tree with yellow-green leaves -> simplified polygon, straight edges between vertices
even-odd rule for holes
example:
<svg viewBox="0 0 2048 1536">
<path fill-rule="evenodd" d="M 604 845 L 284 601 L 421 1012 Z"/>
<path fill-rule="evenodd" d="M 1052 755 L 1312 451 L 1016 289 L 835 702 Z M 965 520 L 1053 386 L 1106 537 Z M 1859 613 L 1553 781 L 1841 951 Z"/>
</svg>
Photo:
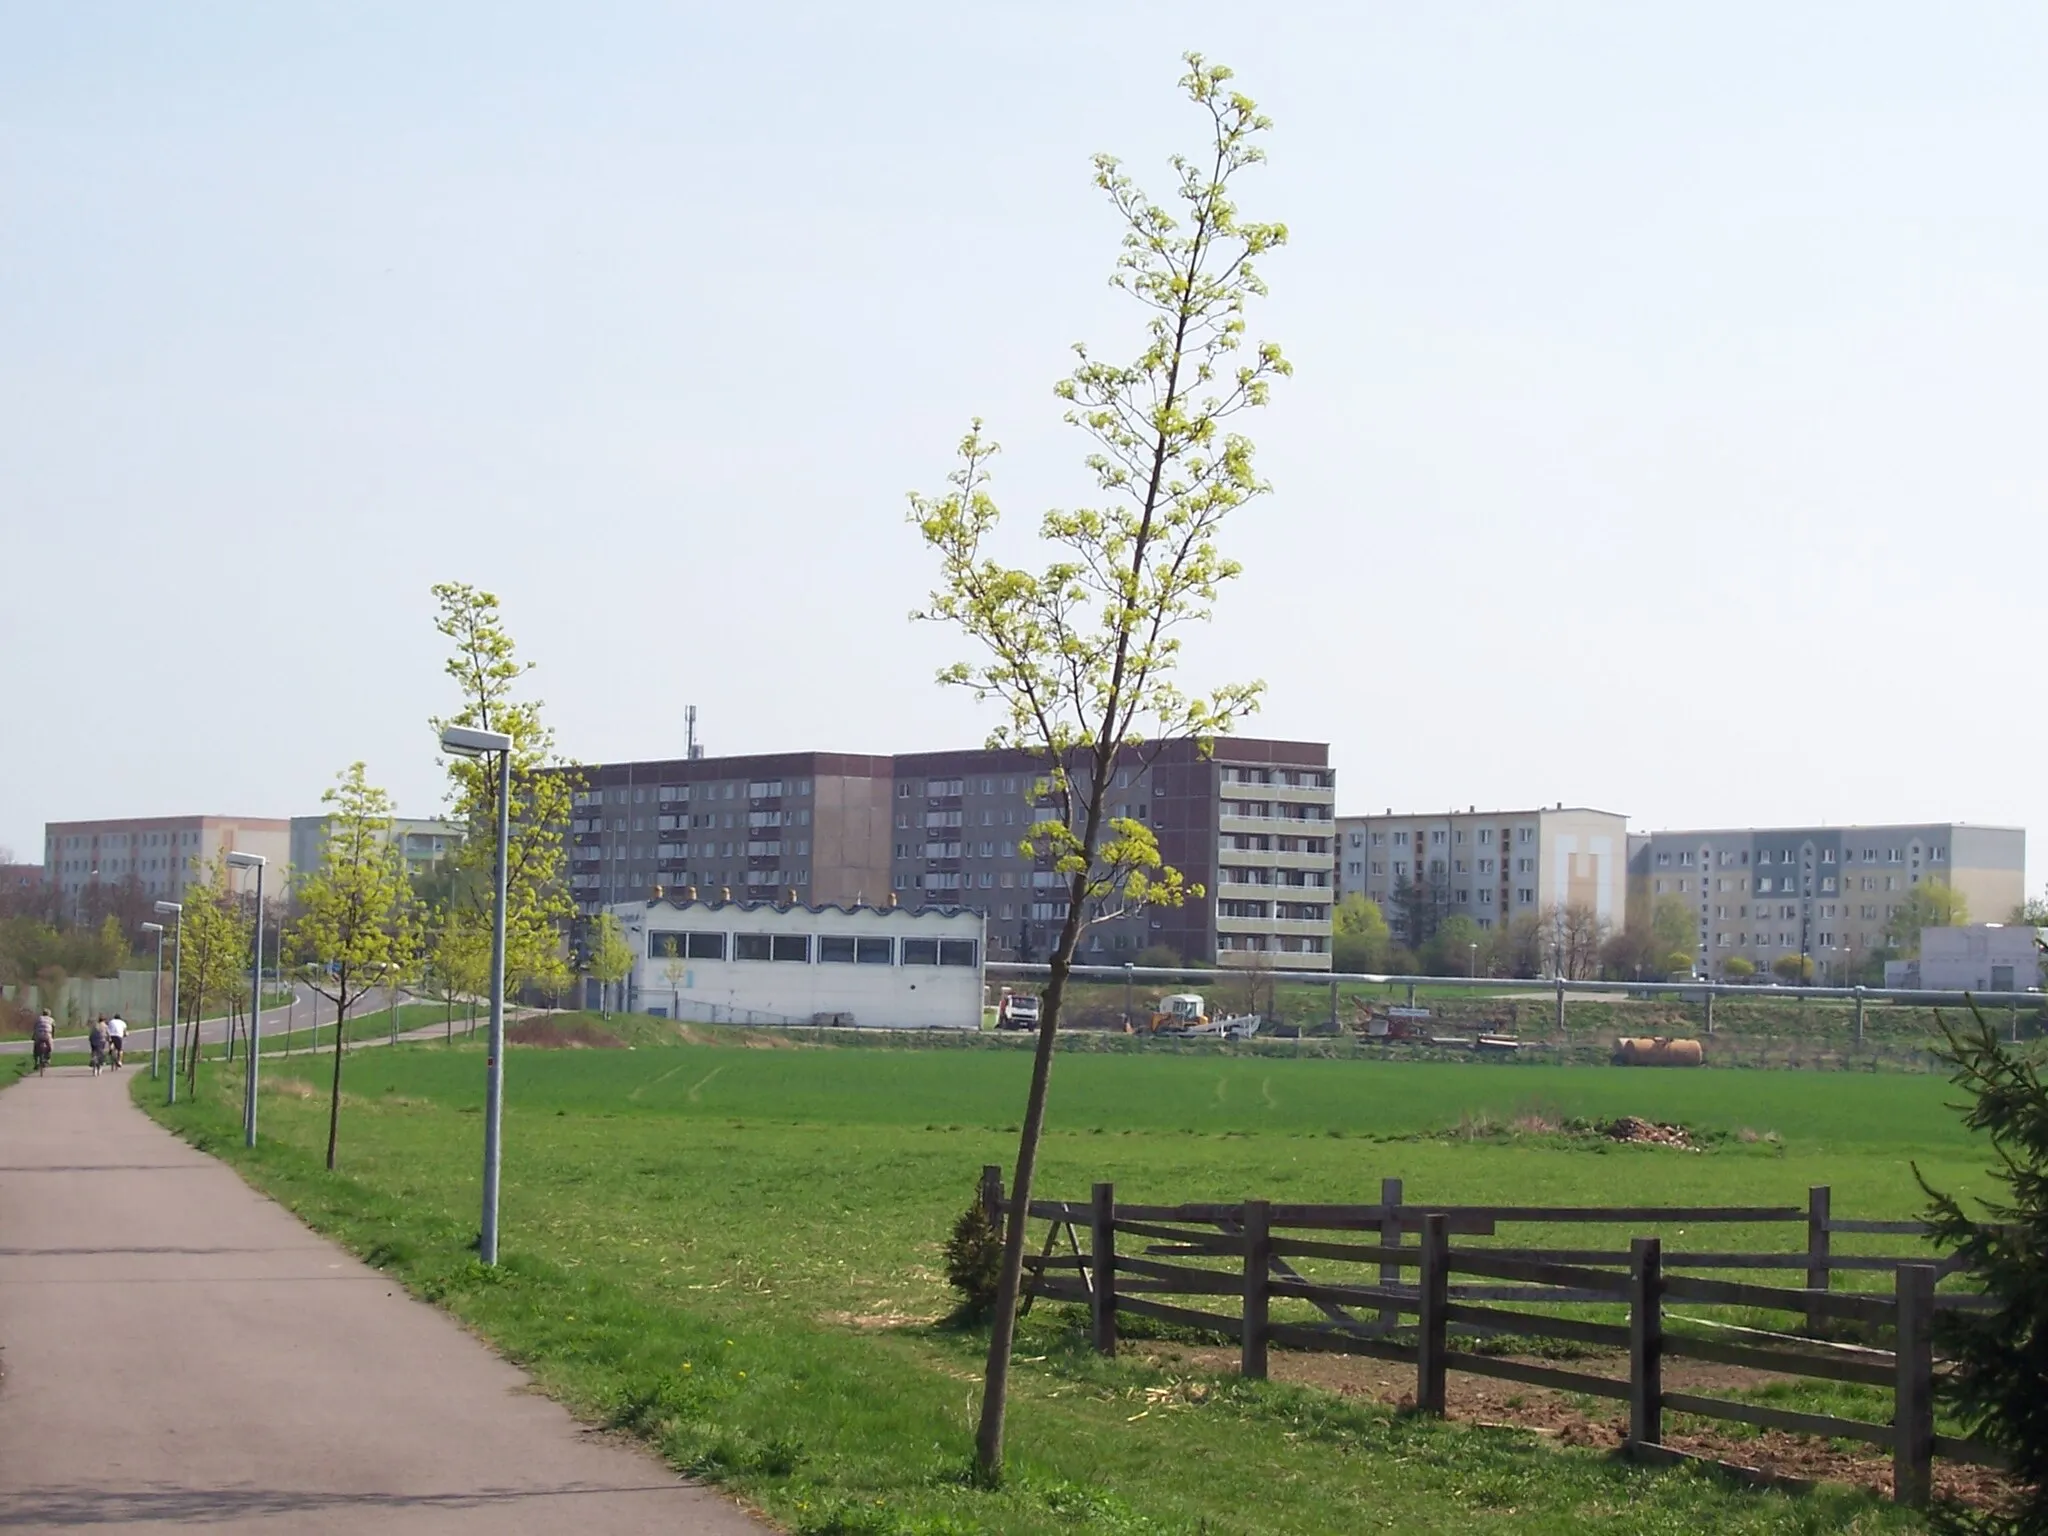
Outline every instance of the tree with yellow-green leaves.
<svg viewBox="0 0 2048 1536">
<path fill-rule="evenodd" d="M 235 1028 L 244 991 L 245 969 L 252 955 L 253 925 L 250 907 L 233 891 L 231 873 L 223 858 L 218 856 L 198 867 L 198 877 L 184 886 L 177 1010 L 188 1027 L 185 1064 L 189 1092 L 196 1090 L 200 1023 L 210 1006 L 226 1010 L 230 1029 Z"/>
<path fill-rule="evenodd" d="M 542 722 L 540 701 L 518 698 L 519 685 L 533 665 L 519 660 L 496 596 L 462 583 L 440 583 L 432 589 L 437 604 L 436 629 L 452 647 L 443 670 L 456 686 L 459 708 L 430 722 L 437 732 L 456 724 L 511 736 L 510 834 L 507 861 L 507 926 L 506 971 L 508 988 L 527 984 L 550 994 L 566 989 L 570 978 L 566 934 L 574 909 L 567 882 L 565 835 L 579 779 L 555 753 L 553 733 Z M 437 933 L 452 915 L 457 935 L 491 932 L 498 819 L 498 772 L 495 760 L 452 757 L 447 761 L 453 814 L 468 830 L 449 860 L 449 911 L 435 916 Z"/>
<path fill-rule="evenodd" d="M 1145 906 L 1177 905 L 1204 893 L 1166 865 L 1148 824 L 1106 814 L 1114 768 L 1144 765 L 1168 741 L 1211 741 L 1256 707 L 1261 685 L 1241 682 L 1191 696 L 1174 684 L 1183 630 L 1209 618 L 1220 588 L 1240 572 L 1217 542 L 1227 516 L 1267 490 L 1235 418 L 1266 403 L 1271 382 L 1291 371 L 1275 344 L 1246 342 L 1246 307 L 1266 291 L 1256 263 L 1286 240 L 1284 225 L 1242 219 L 1233 200 L 1233 182 L 1265 158 L 1258 143 L 1270 125 L 1252 100 L 1230 88 L 1231 72 L 1190 53 L 1181 86 L 1202 120 L 1205 140 L 1197 155 L 1173 157 L 1173 196 L 1155 203 L 1110 155 L 1095 157 L 1095 179 L 1123 230 L 1112 282 L 1144 316 L 1136 355 L 1108 361 L 1077 345 L 1077 367 L 1054 391 L 1086 439 L 1097 504 L 1045 512 L 1038 529 L 1051 557 L 1038 570 L 1007 566 L 995 554 L 1000 516 L 989 486 L 995 447 L 977 420 L 962 442 L 948 493 L 912 496 L 911 520 L 940 565 L 939 584 L 918 616 L 958 627 L 976 655 L 941 672 L 941 681 L 997 703 L 1002 717 L 989 745 L 1027 750 L 1044 765 L 1033 798 L 1038 819 L 1021 850 L 1055 872 L 1063 915 L 1050 963 L 1003 1247 L 976 1449 L 978 1473 L 991 1483 L 1001 1477 L 1007 1379 L 1021 1279 L 1025 1228 L 1055 1038 L 1075 951 L 1087 926 Z"/>
<path fill-rule="evenodd" d="M 350 1010 L 372 988 L 411 971 L 419 948 L 411 914 L 411 888 L 403 855 L 393 835 L 393 807 L 388 793 L 367 781 L 364 763 L 353 763 L 322 796 L 327 811 L 317 868 L 301 877 L 296 894 L 300 914 L 286 940 L 312 988 L 334 1006 L 336 1012 L 326 1167 L 335 1168 L 346 1027 Z"/>
<path fill-rule="evenodd" d="M 600 985 L 600 1013 L 608 1011 L 611 987 L 624 984 L 631 973 L 636 956 L 617 918 L 612 913 L 603 913 L 592 924 L 588 966 L 589 973 Z M 622 996 L 621 1007 L 623 1012 L 625 1002 Z"/>
</svg>

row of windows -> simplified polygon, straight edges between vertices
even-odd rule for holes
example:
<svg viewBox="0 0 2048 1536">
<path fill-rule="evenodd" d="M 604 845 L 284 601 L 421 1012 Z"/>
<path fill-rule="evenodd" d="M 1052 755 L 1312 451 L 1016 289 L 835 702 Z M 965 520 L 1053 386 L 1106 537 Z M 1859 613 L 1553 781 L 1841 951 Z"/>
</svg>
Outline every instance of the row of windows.
<svg viewBox="0 0 2048 1536">
<path fill-rule="evenodd" d="M 1460 828 L 1429 830 L 1428 842 L 1432 846 L 1445 846 L 1447 839 L 1451 845 L 1464 845 L 1467 841 L 1467 830 Z M 1384 847 L 1390 836 L 1396 845 L 1408 843 L 1412 834 L 1407 829 L 1394 829 L 1390 831 L 1372 831 L 1369 835 L 1370 847 Z M 1494 828 L 1476 829 L 1475 840 L 1478 846 L 1493 846 L 1497 834 Z M 1517 844 L 1533 843 L 1535 830 L 1531 827 L 1513 828 Z M 1349 835 L 1350 847 L 1362 847 L 1365 834 L 1354 830 Z M 1502 847 L 1508 844 L 1510 828 L 1500 828 L 1498 841 Z M 1418 841 L 1422 836 L 1422 829 L 1416 829 L 1412 835 Z"/>
<path fill-rule="evenodd" d="M 1895 865 L 1907 862 L 1908 857 L 1917 864 L 1921 853 L 1920 845 L 1914 843 L 1910 850 L 1893 847 L 1882 850 L 1871 846 L 1862 850 L 1862 862 L 1868 864 L 1886 863 Z M 1675 861 L 1678 867 L 1692 867 L 1695 855 L 1688 849 L 1675 853 L 1661 850 L 1654 856 L 1657 867 L 1671 867 Z M 1721 850 L 1716 857 L 1722 867 L 1751 864 L 1751 856 L 1748 850 Z M 1776 850 L 1776 862 L 1781 865 L 1793 865 L 1800 861 L 1794 849 Z M 1946 848 L 1932 847 L 1926 851 L 1930 863 L 1946 862 Z M 1832 847 L 1819 850 L 1819 861 L 1823 866 L 1836 863 L 1835 851 Z M 1759 865 L 1772 865 L 1774 858 L 1773 850 L 1758 850 L 1755 861 Z M 1858 863 L 1857 851 L 1852 848 L 1843 851 L 1842 863 Z M 1703 866 L 1709 863 L 1711 851 L 1703 849 L 1699 854 L 1699 863 Z"/>
<path fill-rule="evenodd" d="M 1226 765 L 1221 768 L 1222 783 L 1267 784 L 1283 787 L 1316 788 L 1328 789 L 1334 787 L 1334 774 L 1326 770 L 1267 768 Z"/>
<path fill-rule="evenodd" d="M 813 935 L 801 935 L 689 930 L 649 932 L 647 943 L 648 958 L 725 960 L 729 947 L 734 961 L 780 963 L 813 963 Z M 973 967 L 978 959 L 978 941 L 967 939 L 905 938 L 885 936 L 820 935 L 815 940 L 815 963 L 836 964 Z"/>
<path fill-rule="evenodd" d="M 1920 875 L 1907 876 L 1888 875 L 1881 876 L 1842 877 L 1838 885 L 1843 892 L 1858 889 L 1868 892 L 1880 890 L 1897 891 L 1919 883 Z M 1674 880 L 1659 878 L 1653 881 L 1653 894 L 1666 894 L 1668 887 L 1675 888 L 1676 895 L 1692 894 L 1691 877 L 1678 877 Z M 1713 877 L 1713 889 L 1719 893 L 1740 892 L 1750 889 L 1749 877 Z M 1837 877 L 1824 875 L 1819 882 L 1820 893 L 1833 895 L 1838 889 Z M 1773 892 L 1774 876 L 1757 876 L 1754 889 L 1760 893 Z M 1775 878 L 1775 888 L 1789 894 L 1796 891 L 1797 885 L 1793 877 Z M 1701 876 L 1698 885 L 1698 894 L 1705 895 L 1709 890 L 1709 877 Z"/>
<path fill-rule="evenodd" d="M 651 799 L 660 802 L 731 800 L 741 797 L 742 790 L 748 799 L 779 798 L 784 796 L 805 797 L 811 794 L 811 780 L 805 779 L 695 784 L 665 784 L 653 788 L 643 785 L 578 790 L 572 798 L 577 809 L 605 804 L 645 803 Z"/>
</svg>

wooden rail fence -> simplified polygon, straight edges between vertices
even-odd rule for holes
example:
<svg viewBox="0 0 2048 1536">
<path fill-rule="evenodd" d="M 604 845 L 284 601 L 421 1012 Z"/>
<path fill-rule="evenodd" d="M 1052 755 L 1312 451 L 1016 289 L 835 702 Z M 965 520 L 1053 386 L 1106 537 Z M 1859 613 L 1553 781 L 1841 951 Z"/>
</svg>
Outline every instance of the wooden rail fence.
<svg viewBox="0 0 2048 1536">
<path fill-rule="evenodd" d="M 1049 1223 L 1042 1248 L 1030 1263 L 1027 1296 L 1088 1306 L 1094 1348 L 1114 1354 L 1120 1317 L 1137 1317 L 1213 1332 L 1239 1341 L 1241 1374 L 1264 1379 L 1271 1347 L 1350 1354 L 1414 1365 L 1418 1411 L 1442 1415 L 1447 1374 L 1455 1371 L 1627 1403 L 1626 1451 L 1649 1461 L 1680 1457 L 1662 1442 L 1667 1413 L 1869 1443 L 1892 1450 L 1895 1500 L 1919 1506 L 1929 1501 L 1934 1457 L 1998 1466 L 1992 1447 L 1934 1432 L 1932 1324 L 1937 1309 L 1983 1305 L 1973 1293 L 1936 1290 L 1952 1268 L 1917 1255 L 1837 1254 L 1833 1234 L 1925 1235 L 1922 1224 L 1834 1218 L 1827 1186 L 1812 1189 L 1807 1207 L 1460 1207 L 1406 1204 L 1400 1179 L 1386 1179 L 1377 1205 L 1240 1204 L 1118 1205 L 1112 1183 L 1097 1183 L 1088 1202 L 1033 1200 L 1028 1215 Z M 1891 1389 L 1895 1408 L 1888 1424 L 1665 1389 L 1664 1360 L 1705 1361 L 1783 1375 Z M 1791 1252 L 1668 1252 L 1659 1236 L 1634 1236 L 1625 1249 L 1453 1245 L 1452 1238 L 1498 1238 L 1501 1225 L 1753 1225 L 1805 1224 L 1805 1245 Z M 1627 1379 L 1460 1349 L 1458 1336 L 1515 1335 L 1627 1352 Z M 1804 1321 L 1808 1337 L 1669 1313 L 1670 1302 L 1695 1311 L 1724 1307 L 1785 1313 Z M 1773 1286 L 1683 1271 L 1800 1270 L 1804 1286 Z M 1833 1275 L 1853 1271 L 1890 1271 L 1889 1292 L 1834 1289 Z M 981 1198 L 993 1219 L 1006 1212 L 1001 1168 L 984 1168 Z M 1528 1309 L 1586 1303 L 1625 1312 L 1625 1322 Z M 1364 1266 L 1357 1278 L 1302 1274 L 1293 1259 Z M 1833 1329 L 1890 1338 L 1890 1349 L 1813 1336 Z M 1276 1321 L 1274 1303 L 1305 1303 Z"/>
</svg>

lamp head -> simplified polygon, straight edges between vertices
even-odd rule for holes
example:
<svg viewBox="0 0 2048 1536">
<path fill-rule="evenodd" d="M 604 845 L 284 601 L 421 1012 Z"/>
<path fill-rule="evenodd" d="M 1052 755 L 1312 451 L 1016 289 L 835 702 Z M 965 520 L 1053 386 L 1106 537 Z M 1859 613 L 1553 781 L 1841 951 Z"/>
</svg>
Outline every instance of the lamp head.
<svg viewBox="0 0 2048 1536">
<path fill-rule="evenodd" d="M 154 910 L 160 914 L 167 915 L 177 915 L 182 913 L 182 903 L 158 900 L 154 904 Z"/>
<path fill-rule="evenodd" d="M 463 726 L 448 726 L 441 732 L 440 743 L 444 751 L 467 757 L 481 757 L 487 753 L 509 751 L 513 741 L 509 734 L 484 730 Z"/>
<path fill-rule="evenodd" d="M 145 933 L 151 933 L 162 934 L 165 930 L 164 925 L 153 922 L 145 922 L 140 925 L 140 930 Z"/>
<path fill-rule="evenodd" d="M 263 869 L 268 860 L 262 855 L 235 850 L 226 853 L 225 862 L 231 867 Z"/>
</svg>

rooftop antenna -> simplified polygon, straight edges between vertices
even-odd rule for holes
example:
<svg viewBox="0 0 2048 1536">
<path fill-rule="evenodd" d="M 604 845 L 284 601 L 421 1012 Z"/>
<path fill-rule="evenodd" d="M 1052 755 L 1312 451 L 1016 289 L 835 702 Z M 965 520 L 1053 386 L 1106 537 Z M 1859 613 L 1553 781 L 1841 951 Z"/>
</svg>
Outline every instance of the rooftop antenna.
<svg viewBox="0 0 2048 1536">
<path fill-rule="evenodd" d="M 686 757 L 690 760 L 696 760 L 703 757 L 704 749 L 698 741 L 696 728 L 697 708 L 693 703 L 685 707 L 686 733 Z"/>
</svg>

